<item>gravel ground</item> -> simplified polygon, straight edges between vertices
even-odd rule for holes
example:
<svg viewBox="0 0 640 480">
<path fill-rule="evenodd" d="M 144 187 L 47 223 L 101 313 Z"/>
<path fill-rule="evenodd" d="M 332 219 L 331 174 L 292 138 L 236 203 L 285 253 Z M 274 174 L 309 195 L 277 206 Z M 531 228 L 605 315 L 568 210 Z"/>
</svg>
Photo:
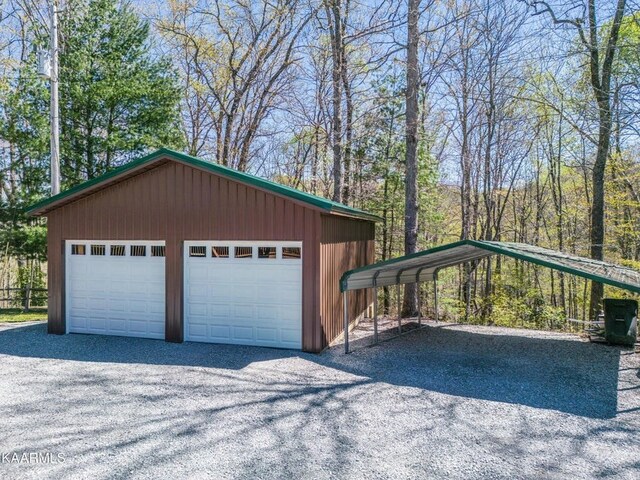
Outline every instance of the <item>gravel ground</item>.
<svg viewBox="0 0 640 480">
<path fill-rule="evenodd" d="M 13 457 L 1 457 L 0 478 L 208 478 L 510 478 L 640 478 L 640 355 L 631 350 L 584 342 L 574 335 L 455 325 L 439 323 L 367 349 L 368 339 L 354 339 L 354 353 L 344 356 L 340 345 L 318 355 L 271 349 L 76 335 L 48 336 L 44 324 L 0 327 L 0 454 L 47 453 L 64 455 L 64 463 L 5 463 Z"/>
</svg>

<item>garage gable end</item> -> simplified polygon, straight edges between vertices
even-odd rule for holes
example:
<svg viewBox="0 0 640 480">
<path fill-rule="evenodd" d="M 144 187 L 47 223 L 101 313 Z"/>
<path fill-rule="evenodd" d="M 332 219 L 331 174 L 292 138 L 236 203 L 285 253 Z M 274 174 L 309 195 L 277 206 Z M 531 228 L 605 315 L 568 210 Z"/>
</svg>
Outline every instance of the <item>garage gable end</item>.
<svg viewBox="0 0 640 480">
<path fill-rule="evenodd" d="M 374 221 L 381 220 L 377 216 L 355 208 L 351 207 L 255 176 L 164 148 L 145 156 L 130 162 L 99 177 L 87 181 L 77 186 L 53 196 L 31 206 L 27 211 L 28 215 L 39 216 L 46 215 L 51 211 L 137 175 L 167 162 L 177 162 L 257 188 L 294 201 L 327 213 Z"/>
</svg>

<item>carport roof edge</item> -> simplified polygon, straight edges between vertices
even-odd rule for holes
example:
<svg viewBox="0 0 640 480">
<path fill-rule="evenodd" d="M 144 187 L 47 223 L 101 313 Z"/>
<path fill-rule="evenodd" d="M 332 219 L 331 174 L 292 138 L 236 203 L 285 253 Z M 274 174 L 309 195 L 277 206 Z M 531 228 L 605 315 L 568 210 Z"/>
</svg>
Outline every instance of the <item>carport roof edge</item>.
<svg viewBox="0 0 640 480">
<path fill-rule="evenodd" d="M 166 148 L 161 148 L 149 154 L 129 162 L 104 174 L 34 204 L 25 210 L 28 215 L 39 216 L 74 200 L 84 193 L 89 194 L 111 184 L 110 179 L 117 183 L 117 177 L 136 171 L 163 159 L 176 160 L 213 173 L 290 198 L 294 199 L 321 209 L 327 212 L 370 221 L 381 221 L 380 217 L 362 210 L 339 203 L 252 175 Z"/>
<path fill-rule="evenodd" d="M 383 272 L 400 276 L 403 272 L 429 268 L 436 270 L 496 254 L 500 254 L 592 280 L 634 292 L 640 294 L 640 272 L 624 266 L 608 263 L 522 243 L 469 240 L 463 240 L 411 254 L 347 271 L 342 276 L 340 282 L 340 291 L 374 287 L 377 276 Z M 449 254 L 459 251 L 468 251 L 470 246 L 478 252 L 470 258 L 468 255 L 460 259 L 453 258 L 444 264 L 438 263 L 438 259 L 442 259 L 445 252 Z M 349 288 L 349 280 L 354 280 L 354 275 L 361 283 L 371 281 L 370 285 Z M 398 278 L 396 282 L 389 284 L 412 283 Z"/>
</svg>

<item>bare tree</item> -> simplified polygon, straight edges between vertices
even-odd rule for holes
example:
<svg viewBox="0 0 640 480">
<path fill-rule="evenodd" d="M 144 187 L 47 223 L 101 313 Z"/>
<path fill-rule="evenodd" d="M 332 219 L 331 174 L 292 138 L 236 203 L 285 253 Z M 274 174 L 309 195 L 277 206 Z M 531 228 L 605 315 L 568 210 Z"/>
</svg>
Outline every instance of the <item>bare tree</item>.
<svg viewBox="0 0 640 480">
<path fill-rule="evenodd" d="M 333 167 L 332 171 L 333 181 L 333 201 L 341 202 L 344 188 L 343 165 L 342 126 L 342 93 L 345 72 L 343 66 L 345 59 L 343 35 L 344 31 L 344 20 L 343 6 L 346 2 L 339 0 L 324 0 L 324 6 L 331 47 L 332 69 L 332 123 L 331 144 L 333 155 Z"/>
<path fill-rule="evenodd" d="M 590 254 L 593 259 L 602 260 L 605 234 L 604 206 L 605 202 L 605 170 L 610 149 L 612 130 L 611 90 L 613 65 L 616 54 L 621 23 L 626 10 L 626 0 L 616 0 L 610 27 L 601 27 L 598 22 L 596 0 L 588 0 L 577 5 L 563 16 L 559 15 L 548 1 L 529 0 L 528 4 L 533 7 L 535 15 L 548 14 L 555 25 L 568 26 L 575 30 L 588 60 L 587 65 L 589 81 L 598 110 L 598 130 L 595 160 L 592 173 L 592 197 L 590 239 Z M 592 317 L 596 315 L 601 306 L 604 289 L 602 283 L 592 282 L 589 312 Z M 577 8 L 579 12 L 578 16 L 570 17 L 569 13 Z"/>
<path fill-rule="evenodd" d="M 419 130 L 418 128 L 419 110 L 420 68 L 418 60 L 420 0 L 409 0 L 407 16 L 407 53 L 406 76 L 406 89 L 405 100 L 406 104 L 405 117 L 406 146 L 405 159 L 405 233 L 404 244 L 405 254 L 411 254 L 417 252 L 418 246 L 418 158 L 417 154 Z M 405 293 L 402 311 L 404 315 L 413 316 L 417 311 L 417 292 L 415 284 L 408 284 L 405 288 Z"/>
<path fill-rule="evenodd" d="M 210 9 L 188 2 L 175 4 L 168 17 L 158 22 L 158 27 L 167 40 L 179 46 L 189 54 L 189 68 L 197 77 L 199 88 L 206 90 L 208 121 L 213 122 L 215 134 L 215 159 L 219 163 L 243 170 L 248 168 L 254 142 L 259 136 L 264 121 L 277 106 L 277 100 L 288 88 L 290 81 L 286 76 L 297 59 L 296 53 L 299 40 L 316 10 L 294 0 L 261 1 L 248 3 L 240 0 L 216 1 Z M 198 123 L 207 124 L 201 118 L 206 108 L 188 109 L 189 114 L 198 112 Z M 191 139 L 190 144 L 198 144 Z"/>
</svg>

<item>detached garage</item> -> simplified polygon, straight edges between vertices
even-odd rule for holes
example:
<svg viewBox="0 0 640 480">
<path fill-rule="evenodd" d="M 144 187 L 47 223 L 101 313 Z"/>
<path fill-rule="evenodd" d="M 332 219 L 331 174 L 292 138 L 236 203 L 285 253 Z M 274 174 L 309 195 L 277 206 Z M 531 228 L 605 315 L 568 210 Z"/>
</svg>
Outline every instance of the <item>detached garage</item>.
<svg viewBox="0 0 640 480">
<path fill-rule="evenodd" d="M 163 339 L 174 342 L 190 341 L 278 347 L 318 352 L 343 332 L 339 279 L 343 272 L 374 262 L 374 215 L 259 178 L 166 149 L 155 152 L 31 207 L 29 214 L 48 218 L 49 332 L 116 335 Z M 362 315 L 372 301 L 368 291 L 349 293 L 350 319 Z"/>
</svg>

